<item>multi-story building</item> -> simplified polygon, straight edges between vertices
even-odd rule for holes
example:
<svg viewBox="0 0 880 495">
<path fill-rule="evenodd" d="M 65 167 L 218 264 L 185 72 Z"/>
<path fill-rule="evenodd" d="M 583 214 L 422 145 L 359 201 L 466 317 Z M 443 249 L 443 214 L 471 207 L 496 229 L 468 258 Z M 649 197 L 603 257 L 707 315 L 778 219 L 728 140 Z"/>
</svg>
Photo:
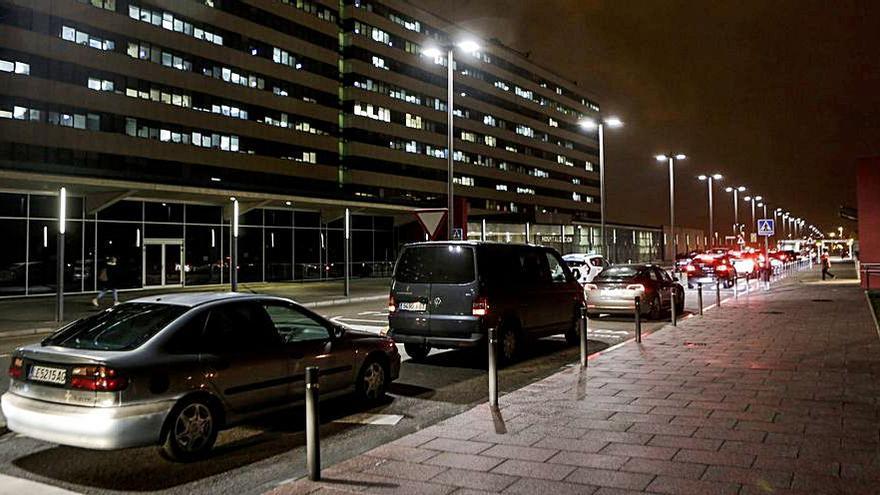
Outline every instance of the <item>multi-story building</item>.
<svg viewBox="0 0 880 495">
<path fill-rule="evenodd" d="M 414 226 L 412 209 L 446 206 L 446 59 L 423 56 L 424 47 L 451 43 L 465 34 L 442 19 L 398 0 L 0 0 L 0 226 L 6 241 L 0 244 L 0 295 L 36 294 L 54 291 L 59 187 L 68 190 L 65 287 L 70 293 L 95 290 L 100 269 L 110 258 L 117 258 L 116 284 L 121 288 L 222 283 L 228 280 L 232 197 L 240 203 L 239 276 L 240 282 L 308 279 L 339 276 L 343 254 L 342 212 L 351 210 L 353 274 L 386 274 L 401 242 L 423 236 Z M 596 136 L 579 129 L 578 120 L 598 116 L 599 106 L 578 87 L 496 42 L 482 40 L 479 52 L 460 56 L 455 62 L 455 187 L 461 227 L 484 220 L 515 225 L 595 223 L 599 212 Z"/>
</svg>

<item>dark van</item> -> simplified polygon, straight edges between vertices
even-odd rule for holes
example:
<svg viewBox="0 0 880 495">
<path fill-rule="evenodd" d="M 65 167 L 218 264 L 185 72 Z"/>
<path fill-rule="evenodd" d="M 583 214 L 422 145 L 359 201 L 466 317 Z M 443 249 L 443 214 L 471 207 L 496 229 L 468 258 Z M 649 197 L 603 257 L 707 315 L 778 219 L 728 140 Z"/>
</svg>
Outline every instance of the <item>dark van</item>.
<svg viewBox="0 0 880 495">
<path fill-rule="evenodd" d="M 424 359 L 432 348 L 460 348 L 477 346 L 485 342 L 488 328 L 495 326 L 498 330 L 500 360 L 507 363 L 515 360 L 527 340 L 562 333 L 571 344 L 577 342 L 577 318 L 584 303 L 583 290 L 558 253 L 552 248 L 531 245 L 478 242 L 427 242 L 405 245 L 395 265 L 389 300 L 389 336 L 403 344 L 408 355 L 415 360 Z"/>
</svg>

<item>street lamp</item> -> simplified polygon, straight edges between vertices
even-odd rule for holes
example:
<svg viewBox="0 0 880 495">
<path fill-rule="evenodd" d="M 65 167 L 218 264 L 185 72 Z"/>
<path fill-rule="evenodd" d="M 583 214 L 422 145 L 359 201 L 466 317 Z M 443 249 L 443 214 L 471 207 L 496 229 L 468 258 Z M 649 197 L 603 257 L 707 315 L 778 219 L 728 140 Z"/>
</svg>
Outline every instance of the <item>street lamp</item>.
<svg viewBox="0 0 880 495">
<path fill-rule="evenodd" d="M 713 192 L 713 181 L 720 180 L 724 177 L 720 174 L 716 173 L 711 175 L 703 174 L 698 176 L 699 180 L 707 182 L 708 198 L 709 233 L 710 238 L 713 239 L 713 245 L 715 242 L 714 219 Z"/>
<path fill-rule="evenodd" d="M 659 162 L 667 161 L 669 169 L 668 173 L 669 177 L 670 219 L 670 232 L 672 244 L 672 258 L 674 262 L 677 249 L 677 245 L 675 233 L 674 210 L 674 164 L 675 160 L 682 160 L 686 159 L 686 155 L 681 153 L 676 154 L 660 154 L 655 156 L 655 159 Z"/>
<path fill-rule="evenodd" d="M 606 204 L 605 181 L 605 165 L 604 142 L 604 127 L 619 128 L 623 126 L 623 122 L 617 117 L 612 116 L 599 120 L 598 122 L 592 119 L 585 119 L 580 122 L 580 126 L 587 130 L 597 129 L 598 133 L 599 155 L 600 193 L 600 231 L 602 242 L 602 254 L 608 258 L 608 244 L 606 241 Z"/>
<path fill-rule="evenodd" d="M 231 292 L 237 292 L 238 276 L 237 272 L 238 264 L 238 249 L 239 227 L 239 203 L 237 199 L 233 197 L 231 200 L 233 204 L 233 216 L 232 220 L 233 232 L 233 239 L 232 248 L 230 281 L 231 283 Z"/>
<path fill-rule="evenodd" d="M 57 251 L 56 256 L 57 265 L 56 284 L 56 321 L 62 322 L 64 311 L 63 303 L 64 277 L 64 254 L 66 227 L 66 219 L 67 215 L 66 206 L 66 188 L 62 186 L 59 190 Z"/>
<path fill-rule="evenodd" d="M 762 196 L 745 196 L 744 201 L 751 203 L 751 210 L 752 224 L 750 230 L 751 233 L 754 233 L 755 231 L 756 218 L 755 211 L 756 202 L 763 200 Z"/>
<path fill-rule="evenodd" d="M 447 58 L 447 166 L 447 238 L 451 240 L 454 227 L 453 215 L 454 211 L 454 161 L 453 157 L 454 125 L 454 54 L 456 47 L 466 53 L 473 53 L 480 50 L 480 45 L 472 40 L 467 40 L 454 44 L 450 44 L 440 47 L 427 47 L 422 50 L 423 54 L 436 60 L 443 56 L 444 50 Z"/>
<path fill-rule="evenodd" d="M 738 193 L 746 191 L 748 189 L 744 186 L 733 186 L 725 188 L 725 191 L 729 193 L 733 193 L 734 218 L 733 231 L 735 238 L 740 233 L 740 229 L 738 213 L 739 208 L 738 203 Z"/>
</svg>

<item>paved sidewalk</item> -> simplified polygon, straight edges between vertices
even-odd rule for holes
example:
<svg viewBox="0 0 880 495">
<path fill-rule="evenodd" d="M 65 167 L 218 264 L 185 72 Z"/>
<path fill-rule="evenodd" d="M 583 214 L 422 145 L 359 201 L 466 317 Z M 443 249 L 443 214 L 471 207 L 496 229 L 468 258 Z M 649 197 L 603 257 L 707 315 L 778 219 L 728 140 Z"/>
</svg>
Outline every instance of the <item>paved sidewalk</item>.
<svg viewBox="0 0 880 495">
<path fill-rule="evenodd" d="M 880 490 L 878 395 L 880 388 L 880 343 L 863 293 L 853 284 L 819 282 L 815 272 L 782 281 L 769 295 L 753 293 L 716 309 L 645 337 L 641 346 L 631 342 L 593 357 L 585 374 L 573 367 L 500 398 L 504 434 L 495 433 L 501 425 L 484 405 L 324 470 L 324 482 L 299 480 L 279 486 L 272 495 L 311 493 L 398 493 L 459 494 L 495 493 L 594 494 L 657 493 L 729 494 L 877 494 Z"/>
<path fill-rule="evenodd" d="M 343 284 L 341 280 L 317 282 L 239 283 L 240 292 L 256 292 L 291 298 L 308 306 L 317 307 L 369 300 L 381 300 L 388 297 L 389 280 L 384 278 L 352 279 L 351 284 L 350 298 L 343 297 Z M 0 300 L 0 337 L 50 332 L 59 326 L 54 320 L 55 304 L 54 296 L 41 296 Z M 65 320 L 70 321 L 92 313 L 97 310 L 90 303 L 95 294 L 69 295 L 65 297 Z M 186 291 L 228 291 L 230 286 L 220 286 L 192 287 L 152 290 L 120 291 L 119 296 L 122 301 L 153 294 Z M 106 307 L 113 302 L 108 294 L 102 302 L 102 307 Z"/>
</svg>

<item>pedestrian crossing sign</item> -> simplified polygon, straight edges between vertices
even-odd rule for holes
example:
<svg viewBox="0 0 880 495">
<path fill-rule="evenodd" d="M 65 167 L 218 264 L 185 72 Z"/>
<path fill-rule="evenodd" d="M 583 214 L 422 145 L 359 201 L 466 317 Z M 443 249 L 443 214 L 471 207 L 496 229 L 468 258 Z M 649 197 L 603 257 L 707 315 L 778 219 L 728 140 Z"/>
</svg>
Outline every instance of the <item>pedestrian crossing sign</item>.
<svg viewBox="0 0 880 495">
<path fill-rule="evenodd" d="M 763 236 L 773 236 L 775 232 L 775 227 L 773 219 L 757 219 L 757 225 L 758 235 Z"/>
</svg>

